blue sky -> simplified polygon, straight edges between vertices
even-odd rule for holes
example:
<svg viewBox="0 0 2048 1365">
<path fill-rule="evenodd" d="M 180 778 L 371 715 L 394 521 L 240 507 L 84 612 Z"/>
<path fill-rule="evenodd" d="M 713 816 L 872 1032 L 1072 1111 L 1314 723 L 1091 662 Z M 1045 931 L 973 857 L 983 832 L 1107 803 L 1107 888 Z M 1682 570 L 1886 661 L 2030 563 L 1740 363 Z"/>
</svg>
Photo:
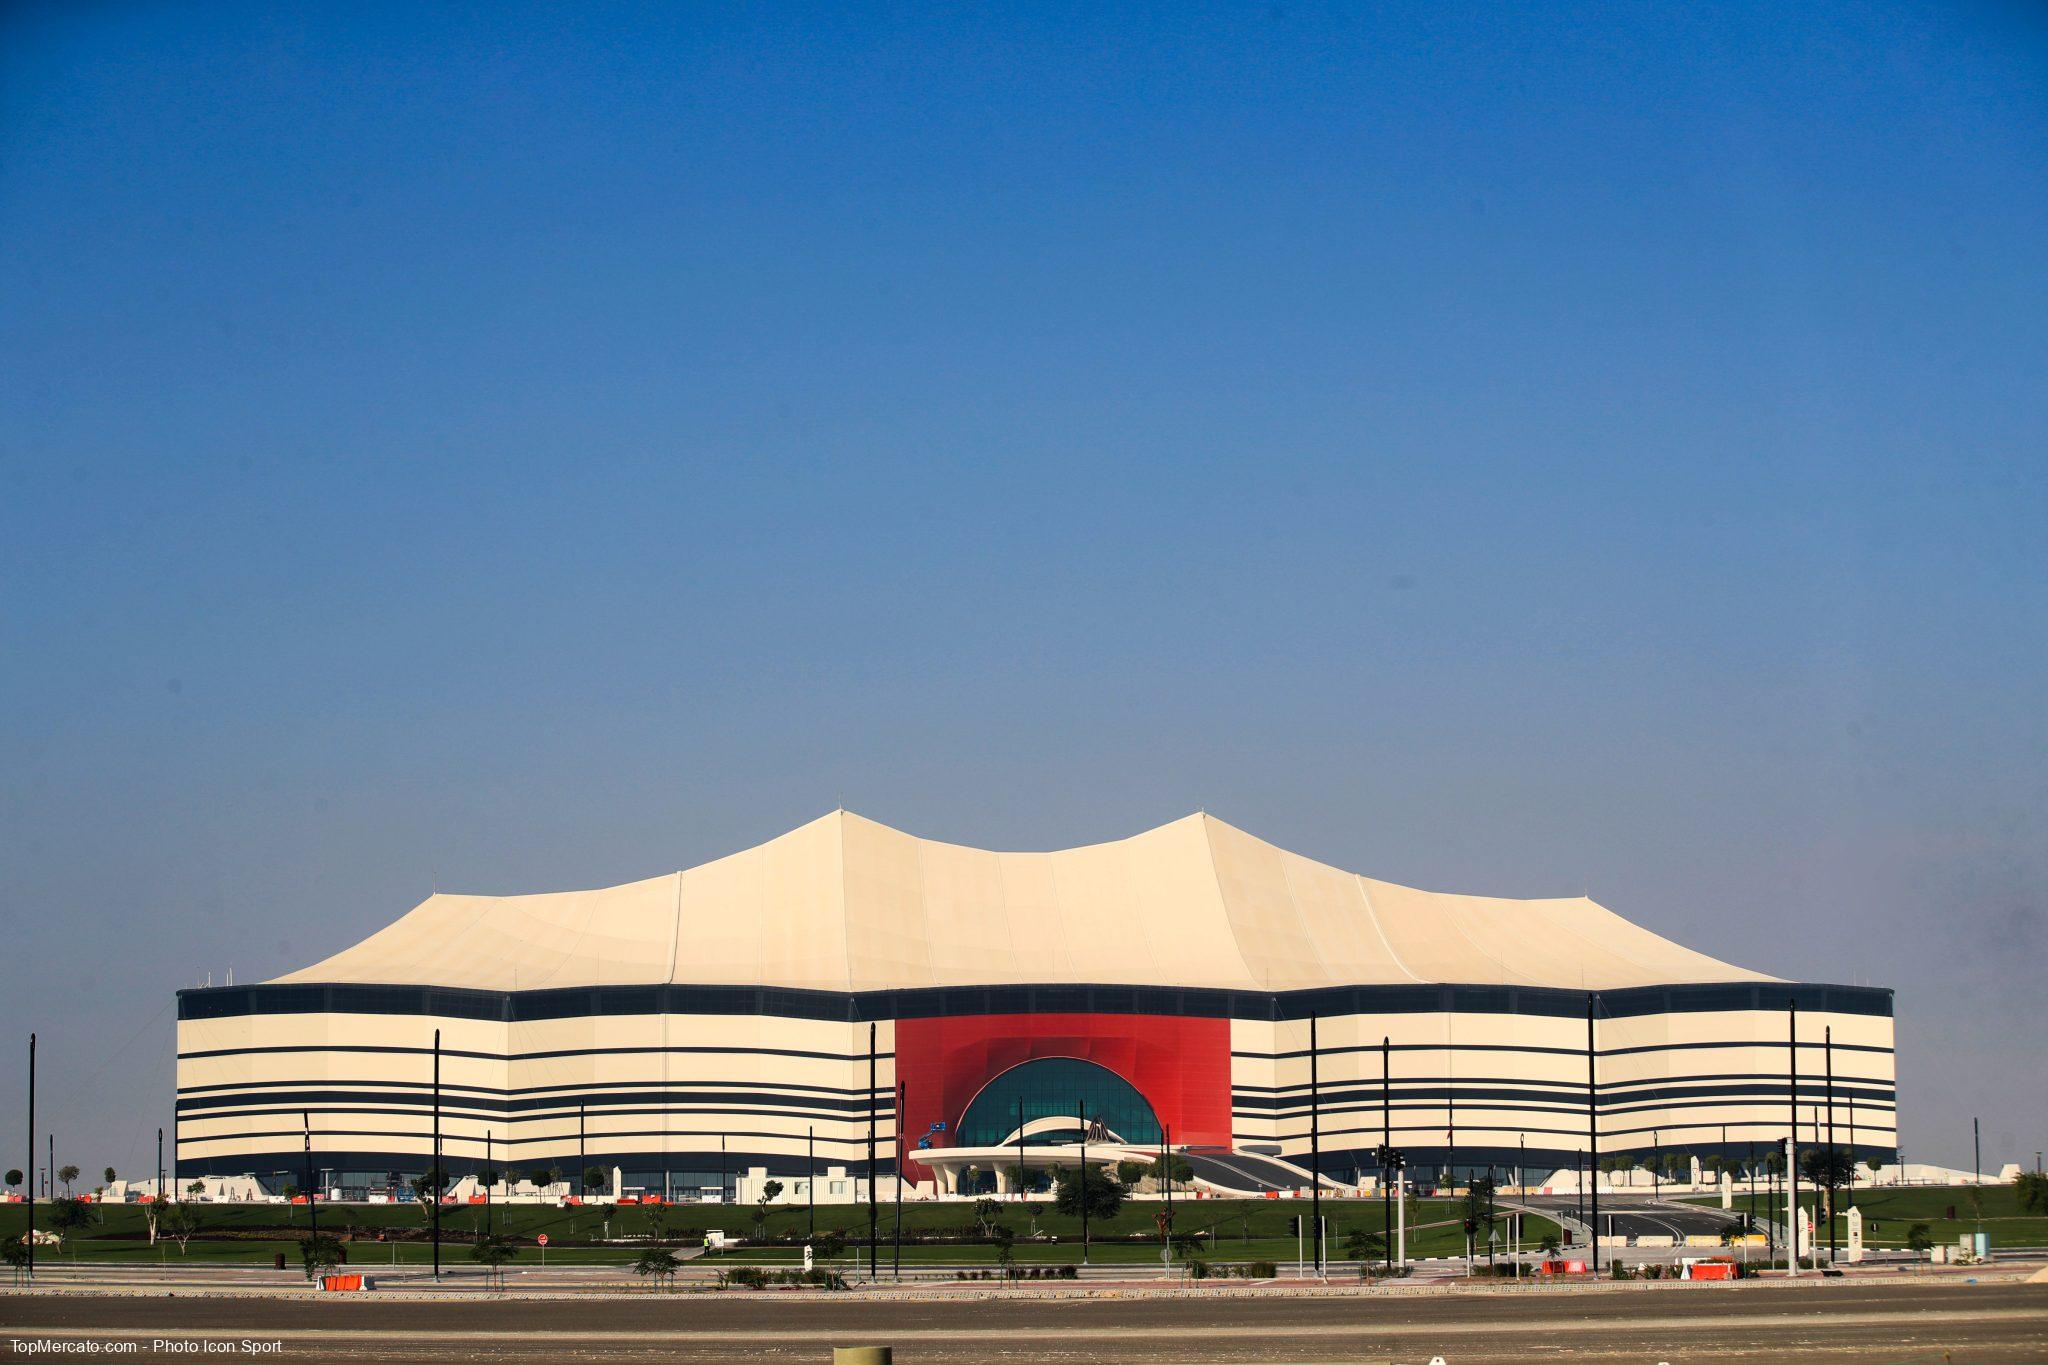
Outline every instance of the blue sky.
<svg viewBox="0 0 2048 1365">
<path fill-rule="evenodd" d="M 45 1033 L 58 1144 L 84 1167 L 140 1166 L 168 1096 L 172 988 L 299 967 L 393 918 L 429 889 L 522 890 L 607 883 L 694 864 L 844 805 L 922 835 L 1042 848 L 1125 834 L 1203 807 L 1286 846 L 1376 875 L 1447 889 L 1593 895 L 1660 932 L 1765 971 L 1897 986 L 1908 1156 L 1967 1161 L 1969 1114 L 1984 1114 L 1987 1156 L 2032 1158 L 2048 1120 L 2013 1013 L 2040 999 L 2048 803 L 2048 20 L 2018 5 L 988 7 L 165 5 L 12 5 L 0 44 L 0 856 L 8 930 L 0 1030 Z"/>
</svg>

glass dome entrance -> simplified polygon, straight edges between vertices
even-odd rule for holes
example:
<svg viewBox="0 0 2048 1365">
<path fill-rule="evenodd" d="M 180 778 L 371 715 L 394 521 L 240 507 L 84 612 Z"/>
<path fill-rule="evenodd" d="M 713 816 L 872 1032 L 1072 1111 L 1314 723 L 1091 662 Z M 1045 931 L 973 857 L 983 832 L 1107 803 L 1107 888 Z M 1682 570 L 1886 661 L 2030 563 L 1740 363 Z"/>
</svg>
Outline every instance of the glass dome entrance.
<svg viewBox="0 0 2048 1365">
<path fill-rule="evenodd" d="M 969 1104 L 957 1127 L 956 1144 L 969 1147 L 1003 1146 L 1016 1142 L 1021 1123 L 1027 1145 L 1077 1143 L 1081 1138 L 1080 1117 L 1084 1111 L 1090 1126 L 1089 1140 L 1155 1146 L 1163 1137 L 1154 1109 L 1132 1085 L 1105 1067 L 1075 1058 L 1038 1058 L 1011 1068 L 990 1081 Z"/>
</svg>

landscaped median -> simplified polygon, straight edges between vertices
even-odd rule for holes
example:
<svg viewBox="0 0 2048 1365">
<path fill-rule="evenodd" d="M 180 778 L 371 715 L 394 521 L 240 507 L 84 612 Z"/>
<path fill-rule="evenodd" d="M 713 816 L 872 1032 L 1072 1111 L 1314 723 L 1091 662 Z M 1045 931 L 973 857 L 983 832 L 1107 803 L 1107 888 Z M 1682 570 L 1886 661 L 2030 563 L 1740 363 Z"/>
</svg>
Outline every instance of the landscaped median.
<svg viewBox="0 0 2048 1365">
<path fill-rule="evenodd" d="M 714 1229 L 738 1244 L 700 1256 L 692 1265 L 785 1268 L 801 1264 L 807 1240 L 819 1265 L 844 1273 L 868 1264 L 869 1206 L 821 1205 L 813 1215 L 802 1206 L 755 1207 L 696 1204 L 565 1207 L 539 1204 L 444 1207 L 441 1226 L 443 1264 L 465 1264 L 476 1245 L 494 1237 L 511 1249 L 513 1267 L 634 1264 L 650 1246 L 695 1254 Z M 1159 1201 L 1129 1200 L 1112 1216 L 1091 1218 L 1087 1259 L 1092 1264 L 1161 1269 L 1164 1244 L 1173 1263 L 1292 1265 L 1301 1253 L 1313 1260 L 1313 1244 L 1296 1234 L 1309 1223 L 1310 1200 L 1177 1200 L 1169 1235 L 1162 1243 Z M 61 1248 L 41 1248 L 37 1259 L 66 1264 L 271 1264 L 281 1252 L 295 1268 L 309 1230 L 309 1208 L 284 1204 L 189 1203 L 181 1206 L 192 1221 L 183 1241 L 162 1237 L 152 1246 L 143 1206 L 98 1207 L 91 1222 L 67 1230 Z M 1054 1266 L 1082 1261 L 1081 1221 L 1041 1200 L 919 1202 L 902 1206 L 901 1262 L 907 1267 Z M 317 1207 L 320 1232 L 337 1238 L 349 1267 L 423 1264 L 433 1258 L 425 1209 L 412 1205 L 324 1204 Z M 1409 1203 L 1407 1248 L 1410 1258 L 1461 1256 L 1466 1249 L 1462 1203 L 1450 1200 L 1416 1200 Z M 1382 1205 L 1375 1199 L 1325 1199 L 1328 1255 L 1357 1258 L 1360 1245 L 1374 1248 L 1366 1259 L 1380 1259 Z M 896 1209 L 886 1205 L 878 1210 L 879 1259 L 885 1267 L 896 1262 Z M 0 1205 L 0 1237 L 19 1239 L 27 1224 L 26 1207 Z M 1531 1214 L 1523 1222 L 1526 1250 L 1558 1228 Z M 37 1226 L 48 1226 L 52 1206 L 40 1204 Z M 544 1258 L 537 1238 L 548 1235 Z"/>
</svg>

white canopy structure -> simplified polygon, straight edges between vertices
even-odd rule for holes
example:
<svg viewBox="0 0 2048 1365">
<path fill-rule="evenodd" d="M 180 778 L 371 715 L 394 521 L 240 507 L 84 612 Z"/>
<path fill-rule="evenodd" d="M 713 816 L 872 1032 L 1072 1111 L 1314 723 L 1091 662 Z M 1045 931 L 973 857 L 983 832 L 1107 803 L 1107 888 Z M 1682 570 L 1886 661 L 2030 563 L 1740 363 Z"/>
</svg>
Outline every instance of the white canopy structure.
<svg viewBox="0 0 2048 1365">
<path fill-rule="evenodd" d="M 1421 891 L 1344 871 L 1276 847 L 1203 813 L 1122 840 L 1053 852 L 994 852 L 919 838 L 840 810 L 743 852 L 666 876 L 598 890 L 505 896 L 436 894 L 371 938 L 276 982 L 426 985 L 501 991 L 669 983 L 783 987 L 846 992 L 949 986 L 1110 982 L 1279 992 L 1327 986 L 1477 983 L 1603 991 L 1682 983 L 1776 981 L 1675 944 L 1583 897 L 1519 900 Z"/>
</svg>

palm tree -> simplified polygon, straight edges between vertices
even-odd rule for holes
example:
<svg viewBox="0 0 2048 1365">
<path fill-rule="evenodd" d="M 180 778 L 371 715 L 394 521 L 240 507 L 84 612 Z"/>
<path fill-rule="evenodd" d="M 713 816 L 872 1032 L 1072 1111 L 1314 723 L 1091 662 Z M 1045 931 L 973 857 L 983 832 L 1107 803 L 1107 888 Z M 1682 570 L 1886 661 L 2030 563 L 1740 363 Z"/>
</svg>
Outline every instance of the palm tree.
<svg viewBox="0 0 2048 1365">
<path fill-rule="evenodd" d="M 57 1176 L 64 1183 L 67 1197 L 72 1194 L 72 1185 L 80 1173 L 78 1166 L 68 1164 L 58 1169 Z"/>
</svg>

